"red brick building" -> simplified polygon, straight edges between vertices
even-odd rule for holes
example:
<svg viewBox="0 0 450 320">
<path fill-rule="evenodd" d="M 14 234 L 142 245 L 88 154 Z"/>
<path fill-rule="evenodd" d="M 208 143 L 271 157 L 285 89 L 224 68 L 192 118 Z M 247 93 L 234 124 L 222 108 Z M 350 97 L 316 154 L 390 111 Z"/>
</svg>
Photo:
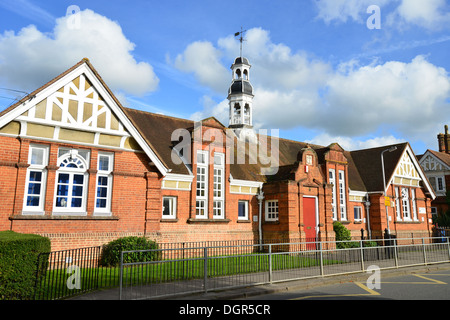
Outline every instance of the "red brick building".
<svg viewBox="0 0 450 320">
<path fill-rule="evenodd" d="M 351 152 L 343 150 L 338 144 L 319 146 L 256 133 L 252 126 L 253 110 L 253 91 L 249 77 L 250 64 L 246 58 L 237 58 L 232 67 L 233 79 L 229 92 L 230 110 L 229 128 L 212 118 L 196 122 L 125 108 L 118 101 L 86 58 L 0 114 L 0 230 L 40 234 L 51 238 L 53 250 L 99 245 L 120 237 L 133 235 L 144 236 L 164 242 L 231 240 L 289 239 L 334 238 L 333 221 L 341 221 L 358 237 L 364 229 L 365 237 L 380 238 L 386 228 L 398 236 L 427 236 L 431 234 L 431 203 L 435 194 L 408 143 Z M 384 163 L 385 180 L 382 174 Z"/>
</svg>

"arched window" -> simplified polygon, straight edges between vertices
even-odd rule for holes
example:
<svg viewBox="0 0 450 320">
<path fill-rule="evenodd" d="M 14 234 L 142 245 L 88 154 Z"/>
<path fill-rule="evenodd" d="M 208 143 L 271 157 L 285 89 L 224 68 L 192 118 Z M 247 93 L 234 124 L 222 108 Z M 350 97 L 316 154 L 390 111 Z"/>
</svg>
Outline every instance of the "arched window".
<svg viewBox="0 0 450 320">
<path fill-rule="evenodd" d="M 242 75 L 241 74 L 241 70 L 239 69 L 237 69 L 235 73 L 235 78 L 236 80 L 241 79 Z"/>
<path fill-rule="evenodd" d="M 88 173 L 87 175 L 89 153 L 76 150 L 60 149 L 59 153 L 59 157 L 57 161 L 59 168 L 57 172 L 56 181 L 54 211 L 57 214 L 81 214 L 86 213 L 86 206 L 88 179 Z"/>
<path fill-rule="evenodd" d="M 244 107 L 244 124 L 246 124 L 250 125 L 250 108 L 248 104 L 247 103 Z"/>
<path fill-rule="evenodd" d="M 233 122 L 235 124 L 239 124 L 241 121 L 241 107 L 238 102 L 234 105 L 234 109 Z"/>
<path fill-rule="evenodd" d="M 248 74 L 248 70 L 245 69 L 243 73 L 243 79 L 245 80 L 249 80 Z"/>
</svg>

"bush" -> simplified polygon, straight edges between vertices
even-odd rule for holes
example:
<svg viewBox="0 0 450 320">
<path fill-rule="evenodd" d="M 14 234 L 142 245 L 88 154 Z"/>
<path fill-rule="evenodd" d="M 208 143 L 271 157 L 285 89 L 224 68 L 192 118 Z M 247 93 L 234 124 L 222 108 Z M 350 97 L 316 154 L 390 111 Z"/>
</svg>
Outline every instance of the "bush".
<svg viewBox="0 0 450 320">
<path fill-rule="evenodd" d="M 359 244 L 356 242 L 352 242 L 351 239 L 351 234 L 349 230 L 343 225 L 339 221 L 335 221 L 333 224 L 333 229 L 336 235 L 337 247 L 338 249 L 351 248 L 359 247 Z M 344 242 L 338 242 L 340 241 L 346 241 Z"/>
<path fill-rule="evenodd" d="M 41 253 L 48 253 L 51 249 L 51 244 L 49 239 L 38 235 L 28 234 L 22 234 L 11 231 L 0 231 L 0 300 L 19 300 L 34 299 L 35 284 L 38 278 L 44 273 L 47 268 L 47 264 L 38 264 L 38 258 Z"/>
<path fill-rule="evenodd" d="M 121 254 L 122 251 L 147 250 L 158 249 L 157 243 L 153 241 L 149 240 L 144 237 L 138 237 L 132 236 L 130 237 L 125 237 L 114 240 L 105 245 L 104 245 L 102 253 L 101 264 L 105 266 L 116 266 L 120 264 Z M 158 252 L 138 252 L 134 253 L 127 253 L 123 255 L 123 263 L 140 262 L 153 261 L 157 260 L 159 255 Z"/>
</svg>

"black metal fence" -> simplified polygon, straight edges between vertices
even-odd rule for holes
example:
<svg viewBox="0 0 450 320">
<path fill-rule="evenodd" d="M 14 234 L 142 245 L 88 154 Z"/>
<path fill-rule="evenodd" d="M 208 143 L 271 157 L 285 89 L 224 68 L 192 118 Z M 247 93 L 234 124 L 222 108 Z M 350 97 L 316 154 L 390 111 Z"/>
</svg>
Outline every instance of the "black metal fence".
<svg viewBox="0 0 450 320">
<path fill-rule="evenodd" d="M 157 260 L 165 265 L 172 265 L 177 268 L 182 268 L 182 272 L 176 272 L 178 276 L 189 278 L 191 273 L 195 273 L 197 266 L 191 270 L 186 260 L 189 259 L 204 258 L 204 249 L 208 247 L 208 257 L 217 257 L 214 264 L 210 260 L 208 268 L 214 270 L 219 262 L 222 263 L 236 260 L 232 268 L 248 270 L 243 261 L 248 261 L 243 256 L 252 256 L 254 260 L 262 259 L 268 252 L 270 246 L 271 254 L 288 254 L 292 252 L 305 252 L 308 256 L 308 252 L 322 250 L 351 249 L 360 247 L 362 242 L 364 247 L 364 258 L 368 260 L 376 260 L 394 257 L 394 245 L 401 244 L 392 236 L 387 238 L 368 241 L 356 238 L 348 242 L 337 242 L 332 239 L 325 241 L 316 241 L 316 239 L 301 240 L 291 239 L 275 239 L 267 240 L 262 244 L 256 244 L 251 240 L 217 241 L 189 242 L 159 244 Z M 103 246 L 93 247 L 45 253 L 40 255 L 36 275 L 35 300 L 49 300 L 62 299 L 101 289 L 118 288 L 120 284 L 120 266 L 104 266 L 101 261 Z M 165 273 L 169 270 L 165 268 L 156 268 L 151 272 L 156 272 L 154 278 L 161 279 L 166 277 Z M 345 252 L 341 250 L 341 255 L 348 254 L 348 259 L 342 257 L 341 261 L 350 260 L 356 251 L 349 250 Z M 412 245 L 416 242 L 422 243 L 423 239 L 412 239 L 408 240 Z M 236 258 L 224 259 L 219 258 L 233 256 Z M 439 238 L 434 238 L 433 242 L 439 242 Z M 180 260 L 185 261 L 181 264 L 176 262 Z M 143 250 L 150 248 L 137 248 Z M 449 238 L 443 238 L 447 242 Z"/>
</svg>

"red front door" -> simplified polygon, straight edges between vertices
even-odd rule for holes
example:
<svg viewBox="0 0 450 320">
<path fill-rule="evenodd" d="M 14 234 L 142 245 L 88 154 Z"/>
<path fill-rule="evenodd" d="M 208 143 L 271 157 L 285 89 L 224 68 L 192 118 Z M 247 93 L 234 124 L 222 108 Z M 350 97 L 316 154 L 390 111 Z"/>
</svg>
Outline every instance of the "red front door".
<svg viewBox="0 0 450 320">
<path fill-rule="evenodd" d="M 303 218 L 304 232 L 307 242 L 312 241 L 316 241 L 316 228 L 317 224 L 316 219 L 316 199 L 308 197 L 303 197 Z M 312 243 L 310 247 L 315 247 Z"/>
</svg>

